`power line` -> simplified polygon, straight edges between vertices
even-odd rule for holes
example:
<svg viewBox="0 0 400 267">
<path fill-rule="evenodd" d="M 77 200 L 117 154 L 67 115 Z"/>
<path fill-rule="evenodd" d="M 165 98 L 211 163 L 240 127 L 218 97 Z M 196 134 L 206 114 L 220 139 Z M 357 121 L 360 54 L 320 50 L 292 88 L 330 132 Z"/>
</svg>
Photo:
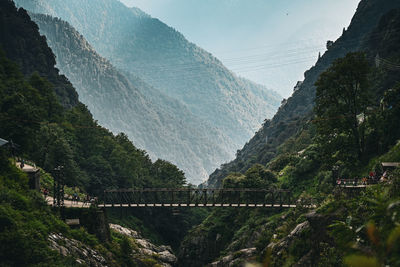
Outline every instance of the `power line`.
<svg viewBox="0 0 400 267">
<path fill-rule="evenodd" d="M 152 78 L 144 79 L 150 83 L 155 82 L 153 83 L 169 82 L 177 80 L 187 82 L 193 79 L 202 78 L 210 73 L 206 65 L 202 65 L 197 62 L 184 62 L 176 64 L 181 59 L 173 58 L 177 60 L 168 62 L 168 60 L 162 59 L 164 64 L 146 64 L 149 68 L 154 67 L 151 73 L 140 71 L 140 68 L 137 69 L 138 73 L 149 76 L 149 77 L 154 76 L 155 72 L 160 78 Z M 294 55 L 291 57 L 286 56 L 284 57 L 290 59 L 285 62 L 279 61 L 279 63 L 271 60 L 275 58 L 279 59 L 281 55 L 271 52 L 271 57 L 266 59 L 257 60 L 257 55 L 253 55 L 248 57 L 234 58 L 231 60 L 238 60 L 235 67 L 232 68 L 232 71 L 245 73 L 246 72 L 252 72 L 274 68 L 275 69 L 309 62 L 317 56 L 313 56 L 298 58 L 296 58 L 296 55 L 305 54 L 310 50 L 310 55 L 315 47 L 310 47 L 306 48 L 287 50 L 289 54 Z M 345 42 L 345 45 L 348 46 L 360 43 L 361 40 L 372 40 L 381 38 L 381 33 L 374 33 L 366 37 L 345 38 L 346 40 L 339 38 L 336 42 Z M 255 66 L 246 63 L 262 63 Z M 400 30 L 393 30 L 388 33 L 396 33 Z M 189 75 L 185 74 L 189 72 L 194 72 Z M 138 61 L 137 66 L 142 65 Z M 264 53 L 263 56 L 269 55 Z M 241 59 L 243 63 L 239 63 Z M 170 75 L 163 74 L 165 72 Z M 225 66 L 221 65 L 222 69 Z M 319 51 L 314 50 L 315 53 Z"/>
<path fill-rule="evenodd" d="M 309 52 L 320 52 L 316 48 L 321 48 L 322 44 L 321 46 L 314 46 L 295 48 L 285 50 L 281 50 L 277 55 L 276 50 L 272 49 L 266 53 L 252 55 L 248 56 L 232 58 L 227 58 L 222 61 L 227 62 L 238 62 L 240 63 L 249 61 L 256 60 L 261 57 L 266 56 L 270 56 L 273 58 L 280 58 L 281 54 L 285 56 L 289 54 L 299 54 Z M 152 64 L 145 64 L 149 67 L 154 67 L 161 71 L 163 70 L 163 68 L 167 71 L 171 69 L 171 67 L 181 67 L 181 70 L 183 70 L 187 67 L 189 69 L 194 66 L 197 66 L 196 62 L 181 62 L 182 60 L 181 58 L 173 57 L 161 57 L 156 60 L 162 61 L 165 64 L 158 64 L 160 63 Z M 352 45 L 358 43 L 362 40 L 373 40 L 381 37 L 381 33 L 373 33 L 368 36 L 368 38 L 363 37 L 346 38 L 345 43 L 347 45 Z M 399 30 L 392 30 L 388 33 L 395 33 L 399 32 Z M 337 42 L 344 39 L 338 38 Z M 137 64 L 140 64 L 139 60 Z"/>
</svg>

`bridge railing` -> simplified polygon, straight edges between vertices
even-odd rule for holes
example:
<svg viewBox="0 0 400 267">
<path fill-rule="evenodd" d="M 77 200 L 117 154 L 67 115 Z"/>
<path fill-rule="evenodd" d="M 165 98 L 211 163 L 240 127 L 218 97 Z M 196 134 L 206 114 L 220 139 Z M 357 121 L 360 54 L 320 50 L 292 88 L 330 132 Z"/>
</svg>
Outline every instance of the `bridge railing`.
<svg viewBox="0 0 400 267">
<path fill-rule="evenodd" d="M 366 178 L 362 178 L 360 179 L 337 179 L 336 181 L 336 185 L 340 187 L 345 187 L 360 186 L 364 186 L 368 185 L 377 184 L 379 180 L 375 179 Z"/>
<path fill-rule="evenodd" d="M 290 190 L 247 189 L 190 189 L 188 188 L 174 189 L 161 188 L 163 189 L 128 189 L 108 190 L 104 191 L 103 204 L 99 204 L 105 207 L 136 207 L 159 206 L 227 206 L 246 207 L 244 206 L 263 207 L 295 207 L 296 201 L 292 199 Z"/>
</svg>

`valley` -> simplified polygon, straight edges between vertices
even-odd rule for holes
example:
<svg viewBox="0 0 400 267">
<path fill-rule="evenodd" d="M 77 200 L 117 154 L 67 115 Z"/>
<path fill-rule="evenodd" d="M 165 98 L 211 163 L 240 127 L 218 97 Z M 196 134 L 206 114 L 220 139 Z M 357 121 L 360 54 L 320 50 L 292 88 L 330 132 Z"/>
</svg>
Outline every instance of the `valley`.
<svg viewBox="0 0 400 267">
<path fill-rule="evenodd" d="M 0 6 L 0 266 L 176 266 L 180 267 L 225 266 L 399 266 L 400 253 L 400 129 L 397 124 L 400 114 L 400 1 L 361 0 L 350 24 L 338 39 L 327 43 L 327 49 L 304 75 L 289 98 L 282 100 L 278 93 L 236 75 L 211 54 L 189 41 L 176 30 L 136 8 L 129 8 L 116 0 L 87 1 L 3 0 Z"/>
</svg>

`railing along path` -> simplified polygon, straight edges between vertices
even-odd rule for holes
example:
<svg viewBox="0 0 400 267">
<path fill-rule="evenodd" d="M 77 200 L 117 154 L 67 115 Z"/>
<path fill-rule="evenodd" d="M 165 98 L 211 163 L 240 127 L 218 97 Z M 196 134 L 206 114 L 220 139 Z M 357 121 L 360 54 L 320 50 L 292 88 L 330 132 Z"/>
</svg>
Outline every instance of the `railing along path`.
<svg viewBox="0 0 400 267">
<path fill-rule="evenodd" d="M 248 188 L 236 189 L 191 189 L 187 188 L 173 189 L 163 188 L 161 189 L 128 189 L 108 190 L 104 191 L 103 202 L 98 205 L 105 208 L 115 207 L 259 207 L 282 208 L 293 208 L 299 205 L 306 207 L 314 207 L 313 203 L 304 203 L 304 201 L 296 201 L 292 198 L 292 194 L 290 190 L 249 189 Z"/>
</svg>

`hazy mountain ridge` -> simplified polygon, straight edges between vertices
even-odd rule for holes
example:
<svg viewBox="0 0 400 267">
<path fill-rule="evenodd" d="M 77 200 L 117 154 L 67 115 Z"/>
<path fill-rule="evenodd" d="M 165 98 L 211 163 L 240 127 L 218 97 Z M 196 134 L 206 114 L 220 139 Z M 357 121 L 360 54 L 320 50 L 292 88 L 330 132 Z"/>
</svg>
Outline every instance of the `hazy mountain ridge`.
<svg viewBox="0 0 400 267">
<path fill-rule="evenodd" d="M 154 87 L 186 104 L 193 113 L 222 130 L 234 141 L 235 147 L 240 147 L 254 132 L 265 118 L 273 115 L 281 99 L 276 93 L 243 81 L 224 67 L 215 57 L 188 41 L 180 33 L 156 19 L 150 17 L 136 9 L 133 11 L 115 0 L 87 1 L 69 1 L 67 7 L 64 1 L 53 1 L 49 3 L 39 0 L 34 1 L 18 0 L 17 3 L 34 12 L 48 14 L 65 19 L 81 32 L 100 54 L 109 59 L 116 67 L 135 74 Z"/>
<path fill-rule="evenodd" d="M 176 100 L 164 95 L 138 78 L 132 75 L 126 76 L 120 72 L 107 60 L 101 57 L 79 33 L 65 21 L 45 15 L 31 14 L 32 19 L 38 24 L 41 32 L 46 36 L 49 45 L 57 56 L 57 65 L 64 74 L 68 77 L 78 91 L 81 101 L 87 104 L 96 119 L 102 124 L 114 132 L 125 132 L 137 146 L 147 151 L 153 158 L 158 157 L 171 161 L 181 167 L 185 172 L 190 182 L 199 183 L 216 167 L 218 163 L 227 160 L 234 152 L 229 148 L 233 147 L 228 138 L 222 133 L 192 114 L 185 105 Z"/>
<path fill-rule="evenodd" d="M 322 72 L 326 70 L 335 59 L 345 56 L 347 53 L 360 50 L 365 40 L 378 24 L 380 18 L 391 9 L 400 7 L 400 1 L 390 1 L 369 0 L 365 1 L 361 1 L 348 29 L 344 31 L 342 36 L 337 40 L 333 44 L 316 63 L 312 68 L 305 72 L 305 78 L 301 86 L 294 92 L 290 98 L 283 102 L 278 111 L 272 120 L 267 120 L 263 126 L 245 146 L 242 150 L 238 151 L 236 159 L 229 163 L 223 165 L 213 173 L 208 181 L 209 187 L 215 187 L 220 185 L 223 178 L 231 172 L 243 172 L 256 163 L 266 164 L 275 156 L 281 144 L 300 130 L 306 120 L 310 119 L 314 104 L 315 90 L 314 84 Z"/>
</svg>

